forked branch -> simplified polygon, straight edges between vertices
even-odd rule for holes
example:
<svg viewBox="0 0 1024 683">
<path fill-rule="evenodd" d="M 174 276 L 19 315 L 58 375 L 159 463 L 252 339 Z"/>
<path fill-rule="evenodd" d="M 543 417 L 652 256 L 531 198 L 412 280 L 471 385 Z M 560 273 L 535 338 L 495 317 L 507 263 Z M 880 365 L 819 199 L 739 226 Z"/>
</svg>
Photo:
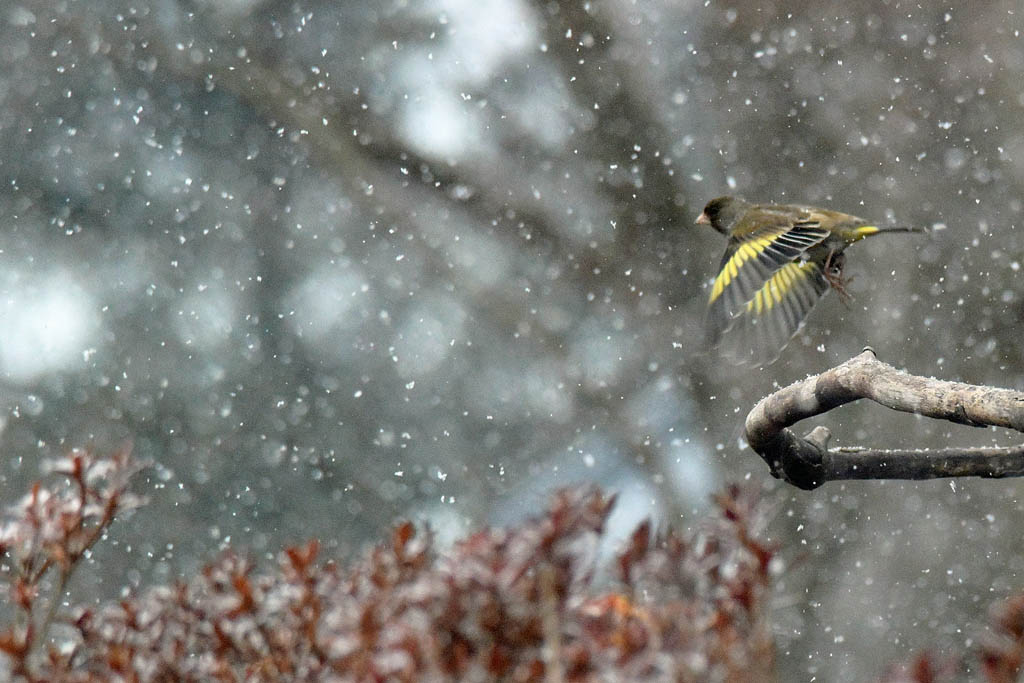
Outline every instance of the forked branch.
<svg viewBox="0 0 1024 683">
<path fill-rule="evenodd" d="M 1024 432 L 1024 392 L 938 380 L 908 374 L 879 361 L 870 347 L 857 356 L 836 367 L 782 389 L 761 400 L 746 417 L 746 438 L 752 449 L 765 460 L 774 476 L 803 489 L 813 489 L 829 481 L 852 479 L 923 479 L 972 476 L 989 477 L 1024 476 L 1024 446 L 901 450 L 883 450 L 860 447 L 828 448 L 829 429 L 819 426 L 801 438 L 788 428 L 800 421 L 862 398 L 867 398 L 892 409 L 977 427 L 995 426 Z"/>
</svg>

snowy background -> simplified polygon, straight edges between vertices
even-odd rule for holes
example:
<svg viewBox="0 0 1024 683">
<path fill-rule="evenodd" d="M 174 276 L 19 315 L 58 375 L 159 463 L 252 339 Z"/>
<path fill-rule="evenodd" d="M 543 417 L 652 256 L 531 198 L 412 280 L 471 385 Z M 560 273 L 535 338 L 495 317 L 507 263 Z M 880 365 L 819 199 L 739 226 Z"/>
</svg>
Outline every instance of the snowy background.
<svg viewBox="0 0 1024 683">
<path fill-rule="evenodd" d="M 5 503 L 20 495 L 43 457 L 89 442 L 105 449 L 131 438 L 137 452 L 161 463 L 145 484 L 153 503 L 119 526 L 73 589 L 101 599 L 130 585 L 189 573 L 227 542 L 270 556 L 288 541 L 320 535 L 337 556 L 354 551 L 400 516 L 429 522 L 447 540 L 482 522 L 506 523 L 538 509 L 552 486 L 591 480 L 621 492 L 616 530 L 646 516 L 685 527 L 724 481 L 762 481 L 777 510 L 771 532 L 791 561 L 775 603 L 782 680 L 863 681 L 912 649 L 961 647 L 976 640 L 988 603 L 1024 587 L 1022 481 L 831 484 L 808 494 L 773 484 L 761 460 L 738 442 L 742 417 L 767 391 L 845 360 L 870 343 L 884 360 L 918 374 L 1024 389 L 1021 278 L 1024 165 L 1024 42 L 1018 2 L 977 3 L 963 9 L 898 2 L 553 2 L 445 0 L 418 2 L 16 0 L 0 4 L 0 478 Z M 814 202 L 874 219 L 933 227 L 930 237 L 899 236 L 858 244 L 847 253 L 853 305 L 829 294 L 777 364 L 755 373 L 724 367 L 701 349 L 705 289 L 724 247 L 721 235 L 692 224 L 706 200 L 728 191 L 755 200 Z M 1019 436 L 925 421 L 856 403 L 828 416 L 838 444 L 908 446 L 1009 444 Z"/>
</svg>

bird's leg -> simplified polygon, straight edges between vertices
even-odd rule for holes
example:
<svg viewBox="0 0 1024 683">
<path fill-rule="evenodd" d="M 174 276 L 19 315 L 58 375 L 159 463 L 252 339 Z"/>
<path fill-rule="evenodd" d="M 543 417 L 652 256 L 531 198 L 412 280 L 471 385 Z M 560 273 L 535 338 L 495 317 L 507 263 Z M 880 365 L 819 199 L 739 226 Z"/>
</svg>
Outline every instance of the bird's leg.
<svg viewBox="0 0 1024 683">
<path fill-rule="evenodd" d="M 824 266 L 824 277 L 830 285 L 838 294 L 843 304 L 848 306 L 853 299 L 852 295 L 848 291 L 846 287 L 848 283 L 852 281 L 852 278 L 846 278 L 843 274 L 843 268 L 845 261 L 844 253 L 840 252 L 830 251 L 827 257 Z"/>
</svg>

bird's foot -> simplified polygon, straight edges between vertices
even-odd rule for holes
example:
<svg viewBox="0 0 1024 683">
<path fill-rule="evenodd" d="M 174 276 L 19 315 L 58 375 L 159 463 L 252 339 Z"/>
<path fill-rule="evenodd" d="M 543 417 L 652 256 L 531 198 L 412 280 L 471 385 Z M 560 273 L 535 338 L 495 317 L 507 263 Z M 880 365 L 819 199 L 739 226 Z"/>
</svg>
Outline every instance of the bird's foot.
<svg viewBox="0 0 1024 683">
<path fill-rule="evenodd" d="M 853 277 L 846 278 L 843 273 L 843 268 L 845 260 L 843 253 L 831 252 L 827 258 L 824 265 L 824 277 L 829 284 L 838 294 L 842 303 L 849 307 L 854 298 L 847 289 L 847 285 L 853 280 Z"/>
</svg>

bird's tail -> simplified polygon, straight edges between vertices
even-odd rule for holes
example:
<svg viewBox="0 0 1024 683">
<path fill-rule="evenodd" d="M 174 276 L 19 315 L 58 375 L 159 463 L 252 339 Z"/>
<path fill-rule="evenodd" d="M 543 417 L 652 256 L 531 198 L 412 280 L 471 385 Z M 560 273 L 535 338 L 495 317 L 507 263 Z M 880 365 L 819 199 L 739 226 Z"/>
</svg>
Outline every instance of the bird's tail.
<svg viewBox="0 0 1024 683">
<path fill-rule="evenodd" d="M 929 232 L 928 228 L 916 226 L 886 226 L 884 227 L 876 227 L 876 230 L 880 232 L 901 232 L 924 233 Z"/>
<path fill-rule="evenodd" d="M 912 226 L 880 226 L 867 225 L 851 229 L 849 239 L 856 241 L 874 235 L 882 233 L 900 232 L 911 233 L 925 233 L 929 232 L 927 228 Z"/>
</svg>

